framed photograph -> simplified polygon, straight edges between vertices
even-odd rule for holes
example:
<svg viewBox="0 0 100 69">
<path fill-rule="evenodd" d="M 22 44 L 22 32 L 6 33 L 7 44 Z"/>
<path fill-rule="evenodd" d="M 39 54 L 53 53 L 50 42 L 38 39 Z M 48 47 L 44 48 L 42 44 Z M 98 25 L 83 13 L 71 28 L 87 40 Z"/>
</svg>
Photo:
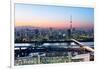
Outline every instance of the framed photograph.
<svg viewBox="0 0 100 69">
<path fill-rule="evenodd" d="M 63 3 L 64 4 L 48 4 L 29 2 L 20 2 L 12 1 L 11 4 L 11 66 L 12 68 L 17 67 L 22 67 L 39 65 L 52 64 L 56 64 L 63 63 L 65 64 L 75 62 L 73 63 L 80 62 L 89 62 L 94 61 L 94 8 L 93 6 L 81 5 L 67 5 Z"/>
</svg>

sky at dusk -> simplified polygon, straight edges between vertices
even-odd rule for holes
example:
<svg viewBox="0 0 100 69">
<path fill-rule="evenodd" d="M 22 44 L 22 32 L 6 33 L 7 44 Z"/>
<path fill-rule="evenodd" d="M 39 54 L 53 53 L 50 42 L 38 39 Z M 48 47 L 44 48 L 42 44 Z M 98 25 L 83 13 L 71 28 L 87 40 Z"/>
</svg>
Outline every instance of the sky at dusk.
<svg viewBox="0 0 100 69">
<path fill-rule="evenodd" d="M 72 26 L 76 28 L 93 28 L 94 26 L 93 27 L 94 23 L 94 9 L 92 8 L 88 8 L 76 7 L 60 6 L 50 6 L 42 5 L 26 4 L 15 4 L 15 26 L 31 26 L 35 27 L 48 28 L 52 27 L 53 28 L 68 28 L 70 24 L 70 16 L 72 16 Z"/>
</svg>

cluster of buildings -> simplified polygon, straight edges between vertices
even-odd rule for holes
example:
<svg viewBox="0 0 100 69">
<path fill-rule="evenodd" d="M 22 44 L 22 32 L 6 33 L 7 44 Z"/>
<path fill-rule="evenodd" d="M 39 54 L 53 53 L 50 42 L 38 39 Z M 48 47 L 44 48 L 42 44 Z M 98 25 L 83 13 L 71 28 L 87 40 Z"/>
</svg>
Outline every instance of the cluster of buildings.
<svg viewBox="0 0 100 69">
<path fill-rule="evenodd" d="M 86 29 L 88 30 L 81 29 L 77 29 L 73 28 L 70 34 L 70 29 L 59 29 L 49 28 L 45 29 L 37 28 L 31 28 L 33 27 L 29 28 L 30 27 L 26 28 L 28 27 L 24 28 L 23 27 L 19 29 L 17 28 L 15 28 L 15 41 L 34 41 L 49 40 L 66 40 L 71 38 L 69 37 L 76 39 L 85 39 L 94 38 L 94 30 L 92 29 L 90 30 Z"/>
</svg>

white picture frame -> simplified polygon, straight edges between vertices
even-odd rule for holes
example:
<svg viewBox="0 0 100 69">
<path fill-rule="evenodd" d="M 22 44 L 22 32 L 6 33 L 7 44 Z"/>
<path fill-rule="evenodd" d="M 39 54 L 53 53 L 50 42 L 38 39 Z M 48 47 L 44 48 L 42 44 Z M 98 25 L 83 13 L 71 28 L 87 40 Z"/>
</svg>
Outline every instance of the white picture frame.
<svg viewBox="0 0 100 69">
<path fill-rule="evenodd" d="M 67 63 L 69 64 L 65 63 L 63 63 L 57 64 L 59 63 L 53 64 L 47 64 L 33 65 L 28 65 L 18 66 L 14 66 L 14 22 L 15 24 L 14 20 L 15 14 L 14 15 L 15 9 L 14 11 L 15 7 L 14 5 L 17 3 L 28 4 L 34 4 L 47 5 L 62 6 L 67 6 L 82 7 L 86 7 L 87 9 L 87 7 L 91 8 L 95 8 L 94 2 L 92 2 L 82 3 L 85 2 L 80 0 L 79 2 L 76 2 L 72 0 L 68 1 L 64 0 L 63 2 L 59 1 L 61 2 L 57 2 L 57 0 L 55 1 L 45 1 L 47 0 L 43 1 L 37 0 L 38 1 L 30 0 L 11 0 L 11 33 L 10 31 L 11 35 L 11 41 L 10 52 L 11 50 L 10 55 L 11 53 L 10 57 L 11 61 L 10 59 L 10 68 L 13 69 L 34 69 L 32 68 L 37 69 L 38 69 L 42 67 L 44 69 L 48 68 L 49 69 L 48 67 L 53 68 L 54 68 L 56 67 L 54 66 L 59 66 L 57 67 L 56 68 L 57 68 L 60 69 L 62 66 L 66 66 L 67 65 L 70 69 L 69 65 L 70 66 L 74 64 L 76 65 L 80 64 L 80 62 L 78 63 Z M 61 67 L 59 68 L 58 68 L 60 65 Z M 88 62 L 85 63 L 87 63 L 88 65 Z M 90 61 L 89 64 L 90 62 L 91 63 Z"/>
</svg>

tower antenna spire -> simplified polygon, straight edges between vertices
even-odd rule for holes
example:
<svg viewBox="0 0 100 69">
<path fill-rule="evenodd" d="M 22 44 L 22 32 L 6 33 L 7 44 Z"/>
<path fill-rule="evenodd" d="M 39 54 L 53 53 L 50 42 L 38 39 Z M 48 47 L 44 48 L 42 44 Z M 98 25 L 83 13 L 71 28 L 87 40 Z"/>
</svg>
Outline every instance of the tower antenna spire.
<svg viewBox="0 0 100 69">
<path fill-rule="evenodd" d="M 70 30 L 72 30 L 72 14 L 70 17 Z"/>
</svg>

